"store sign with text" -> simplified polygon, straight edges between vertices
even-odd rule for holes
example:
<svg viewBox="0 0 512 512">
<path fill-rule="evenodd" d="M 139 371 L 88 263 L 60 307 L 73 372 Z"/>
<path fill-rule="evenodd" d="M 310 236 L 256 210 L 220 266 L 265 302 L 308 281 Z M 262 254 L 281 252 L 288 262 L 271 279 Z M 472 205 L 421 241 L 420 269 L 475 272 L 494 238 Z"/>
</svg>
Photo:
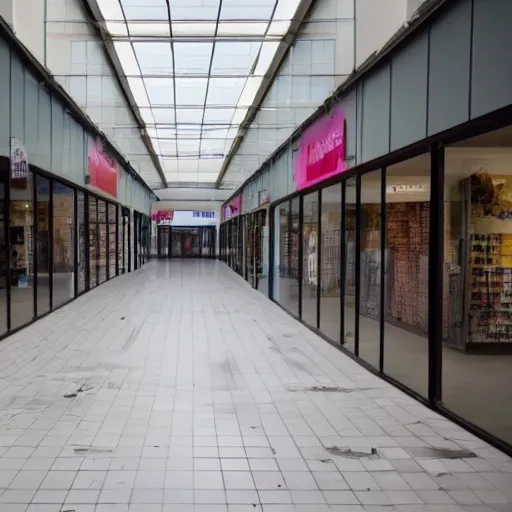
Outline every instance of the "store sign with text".
<svg viewBox="0 0 512 512">
<path fill-rule="evenodd" d="M 90 177 L 90 185 L 114 197 L 117 197 L 117 184 L 118 180 L 117 173 L 117 168 L 115 160 L 104 151 L 102 143 L 89 137 L 88 146 L 88 173 Z"/>
<path fill-rule="evenodd" d="M 25 189 L 27 184 L 28 166 L 29 166 L 28 159 L 28 155 L 24 147 L 19 140 L 13 137 L 11 140 L 10 150 L 11 164 L 11 170 L 12 184 L 13 188 L 20 188 Z"/>
<path fill-rule="evenodd" d="M 346 169 L 345 162 L 345 118 L 341 106 L 336 106 L 332 112 L 316 122 L 305 131 L 300 140 L 300 147 L 294 162 L 294 180 L 298 191 L 341 173 Z"/>
<path fill-rule="evenodd" d="M 227 220 L 233 217 L 237 216 L 241 213 L 242 201 L 242 195 L 238 195 L 227 204 L 224 208 L 224 220 Z"/>
</svg>

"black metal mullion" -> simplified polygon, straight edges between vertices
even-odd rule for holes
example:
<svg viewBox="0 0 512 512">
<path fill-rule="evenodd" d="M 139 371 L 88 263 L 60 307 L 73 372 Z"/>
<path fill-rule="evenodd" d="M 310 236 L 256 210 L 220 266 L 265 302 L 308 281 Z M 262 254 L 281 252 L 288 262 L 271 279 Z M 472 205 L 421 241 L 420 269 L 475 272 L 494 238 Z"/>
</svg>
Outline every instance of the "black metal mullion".
<svg viewBox="0 0 512 512">
<path fill-rule="evenodd" d="M 359 324 L 360 302 L 360 290 L 361 292 L 360 279 L 361 275 L 360 268 L 360 246 L 361 238 L 360 234 L 361 222 L 361 175 L 356 175 L 356 223 L 355 230 L 356 228 L 355 261 L 355 302 L 354 335 L 354 354 L 359 357 Z"/>
<path fill-rule="evenodd" d="M 303 239 L 304 217 L 304 196 L 300 194 L 299 199 L 299 224 L 298 231 L 299 229 L 298 238 L 298 281 L 299 285 L 298 294 L 298 317 L 302 320 L 303 306 L 303 274 L 304 276 L 303 268 L 304 264 L 303 260 L 304 258 Z M 293 199 L 290 203 L 290 212 L 292 211 Z M 291 241 L 291 235 L 290 238 Z"/>
<path fill-rule="evenodd" d="M 387 236 L 386 195 L 386 185 L 387 181 L 386 176 L 387 170 L 385 166 L 381 171 L 381 214 L 380 237 L 380 249 L 381 253 L 380 262 L 381 267 L 380 272 L 380 284 L 379 331 L 379 370 L 382 374 L 384 370 L 384 354 L 385 332 L 385 302 L 386 298 L 385 289 L 386 251 Z"/>
<path fill-rule="evenodd" d="M 320 329 L 321 301 L 321 281 L 322 259 L 322 188 L 318 192 L 318 204 L 317 213 L 318 217 L 317 252 L 317 298 L 316 296 L 317 301 L 316 308 L 317 306 L 316 316 L 317 324 L 317 328 Z"/>
<path fill-rule="evenodd" d="M 341 182 L 341 214 L 340 237 L 340 261 L 339 278 L 340 300 L 340 344 L 345 345 L 345 293 L 346 263 L 346 246 L 345 241 L 346 221 L 345 217 L 346 211 L 345 202 L 346 204 L 346 182 L 345 180 Z"/>
<path fill-rule="evenodd" d="M 443 267 L 444 253 L 443 249 L 444 229 L 444 148 L 435 143 L 431 148 L 430 154 L 431 162 L 431 182 L 430 205 L 429 236 L 429 258 L 428 273 L 429 277 L 428 288 L 428 401 L 434 407 L 442 399 L 442 346 L 443 324 Z"/>
<path fill-rule="evenodd" d="M 54 310 L 53 309 L 53 291 L 54 285 L 53 281 L 54 267 L 54 221 L 53 194 L 54 180 L 50 178 L 49 183 L 49 263 L 49 291 L 50 311 Z"/>
</svg>

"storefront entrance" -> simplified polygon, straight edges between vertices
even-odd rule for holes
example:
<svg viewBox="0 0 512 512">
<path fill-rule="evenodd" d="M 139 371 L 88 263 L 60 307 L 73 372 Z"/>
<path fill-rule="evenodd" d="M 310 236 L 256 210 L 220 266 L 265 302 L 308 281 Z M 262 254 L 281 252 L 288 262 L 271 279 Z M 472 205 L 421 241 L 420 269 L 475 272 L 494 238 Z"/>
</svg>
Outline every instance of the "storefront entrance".
<svg viewBox="0 0 512 512">
<path fill-rule="evenodd" d="M 157 237 L 157 253 L 159 258 L 215 258 L 216 229 L 214 226 L 186 227 L 158 226 Z"/>
</svg>

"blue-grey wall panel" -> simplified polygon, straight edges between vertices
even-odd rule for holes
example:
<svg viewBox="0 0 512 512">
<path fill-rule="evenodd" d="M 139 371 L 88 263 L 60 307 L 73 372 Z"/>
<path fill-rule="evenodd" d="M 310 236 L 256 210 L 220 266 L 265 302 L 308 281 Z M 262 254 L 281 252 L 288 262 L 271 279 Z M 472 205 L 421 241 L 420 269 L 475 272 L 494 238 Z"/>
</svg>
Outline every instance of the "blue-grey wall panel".
<svg viewBox="0 0 512 512">
<path fill-rule="evenodd" d="M 11 136 L 19 140 L 22 145 L 25 143 L 25 126 L 24 103 L 25 76 L 24 69 L 21 63 L 14 53 L 11 53 L 11 132 Z M 30 164 L 30 153 L 28 157 Z"/>
<path fill-rule="evenodd" d="M 10 50 L 8 46 L 4 41 L 0 39 L 0 69 L 2 69 L 2 73 L 0 73 L 0 118 L 2 121 L 0 124 L 0 156 L 9 157 L 10 151 L 10 82 Z"/>
<path fill-rule="evenodd" d="M 362 95 L 362 140 L 360 141 L 362 145 L 362 161 L 368 161 L 386 154 L 389 152 L 389 119 L 390 105 L 389 101 L 390 87 L 390 69 L 389 65 L 385 65 L 378 69 L 364 81 Z"/>
<path fill-rule="evenodd" d="M 62 175 L 63 167 L 63 158 L 64 150 L 63 146 L 64 136 L 64 111 L 62 106 L 56 99 L 52 97 L 51 105 L 52 117 L 52 167 L 51 172 L 57 175 Z"/>
<path fill-rule="evenodd" d="M 29 159 L 29 163 L 39 166 L 39 84 L 32 75 L 25 70 L 24 106 L 25 139 L 23 143 L 28 154 Z"/>
<path fill-rule="evenodd" d="M 427 33 L 423 32 L 410 41 L 392 60 L 391 84 L 391 150 L 399 149 L 424 138 L 426 134 L 428 66 L 428 38 Z"/>
<path fill-rule="evenodd" d="M 469 117 L 469 103 L 471 28 L 471 0 L 461 0 L 454 3 L 451 7 L 431 28 L 430 41 L 429 97 L 428 114 L 428 135 L 435 134 L 467 121 Z"/>
<path fill-rule="evenodd" d="M 356 91 L 354 88 L 341 102 L 345 118 L 345 122 L 346 130 L 345 134 L 346 154 L 347 157 L 346 166 L 351 167 L 355 165 L 356 159 L 357 122 L 357 96 Z"/>
<path fill-rule="evenodd" d="M 471 88 L 472 93 L 471 102 L 471 117 L 475 118 L 512 103 L 512 60 L 510 56 L 510 51 L 512 47 L 512 0 L 474 0 L 472 79 Z"/>
<path fill-rule="evenodd" d="M 51 171 L 51 98 L 48 92 L 41 86 L 39 88 L 39 161 L 38 165 L 43 169 L 47 171 Z"/>
<path fill-rule="evenodd" d="M 356 159 L 355 164 L 357 165 L 362 162 L 362 128 L 363 106 L 363 87 L 362 83 L 358 83 L 356 87 L 356 151 Z"/>
</svg>

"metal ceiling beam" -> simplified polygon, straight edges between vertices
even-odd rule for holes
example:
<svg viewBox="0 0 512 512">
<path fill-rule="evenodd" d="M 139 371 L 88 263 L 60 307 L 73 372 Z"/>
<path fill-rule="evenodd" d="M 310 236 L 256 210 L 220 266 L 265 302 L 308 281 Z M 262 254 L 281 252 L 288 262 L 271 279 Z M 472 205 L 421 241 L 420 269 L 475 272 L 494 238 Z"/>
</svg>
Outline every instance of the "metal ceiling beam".
<svg viewBox="0 0 512 512">
<path fill-rule="evenodd" d="M 81 0 L 87 15 L 91 18 L 91 25 L 103 44 L 106 58 L 108 63 L 121 90 L 128 107 L 131 112 L 139 130 L 140 137 L 157 172 L 163 185 L 167 187 L 167 183 L 157 155 L 154 149 L 150 137 L 146 134 L 145 124 L 128 85 L 127 81 L 121 72 L 122 68 L 116 53 L 112 40 L 105 37 L 105 32 L 100 28 L 101 12 L 96 0 Z"/>
<path fill-rule="evenodd" d="M 268 70 L 263 80 L 253 103 L 240 127 L 237 137 L 224 161 L 215 185 L 219 188 L 232 160 L 236 154 L 245 136 L 246 131 L 249 129 L 256 116 L 280 69 L 291 47 L 295 42 L 302 24 L 310 12 L 316 0 L 301 0 L 294 17 L 291 22 L 289 30 L 287 34 L 279 46 Z"/>
</svg>

